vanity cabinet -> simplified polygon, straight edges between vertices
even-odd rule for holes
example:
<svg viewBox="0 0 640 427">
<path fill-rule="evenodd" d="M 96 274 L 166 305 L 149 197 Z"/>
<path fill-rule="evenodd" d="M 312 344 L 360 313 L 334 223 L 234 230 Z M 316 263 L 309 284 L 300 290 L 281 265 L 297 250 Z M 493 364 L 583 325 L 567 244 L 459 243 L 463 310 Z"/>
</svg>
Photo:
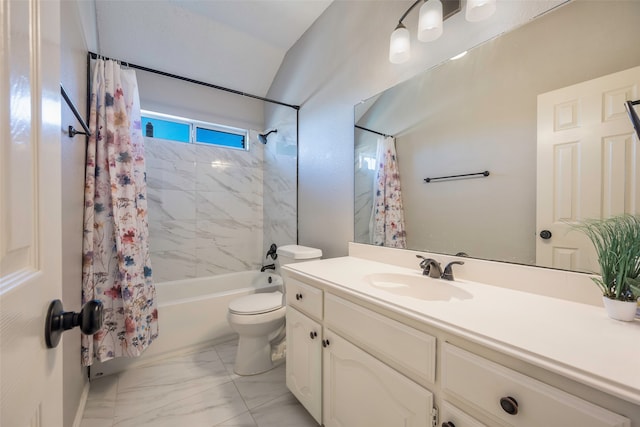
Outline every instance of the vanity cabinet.
<svg viewBox="0 0 640 427">
<path fill-rule="evenodd" d="M 518 427 L 631 427 L 630 419 L 595 404 L 608 399 L 588 401 L 478 355 L 485 350 L 435 326 L 418 323 L 413 319 L 403 323 L 404 316 L 385 309 L 375 310 L 376 306 L 370 299 L 347 293 L 320 280 L 315 287 L 311 278 L 307 283 L 287 277 L 287 386 L 317 421 L 326 427 L 481 427 L 485 426 Z M 635 420 L 638 411 L 631 408 L 629 415 Z M 495 359 L 508 364 L 508 359 L 496 355 Z M 564 382 L 559 378 L 554 384 L 559 387 Z M 583 397 L 591 399 L 591 394 L 587 391 Z"/>
<path fill-rule="evenodd" d="M 319 424 L 321 422 L 322 384 L 322 326 L 317 322 L 306 316 L 294 308 L 287 306 L 286 321 L 287 350 L 286 359 L 286 384 L 289 389 Z"/>
<path fill-rule="evenodd" d="M 287 351 L 286 356 L 286 383 L 288 388 L 319 424 L 321 423 L 322 409 L 322 327 L 321 323 L 323 316 L 323 291 L 294 279 L 288 279 L 286 283 L 286 299 L 287 303 L 286 320 Z"/>
<path fill-rule="evenodd" d="M 369 426 L 402 427 L 424 427 L 431 426 L 431 410 L 433 406 L 433 397 L 432 393 L 326 328 L 323 343 L 325 347 L 323 357 L 323 421 L 325 427 L 365 427 Z"/>
<path fill-rule="evenodd" d="M 592 427 L 630 427 L 630 421 L 626 418 L 527 376 L 452 345 L 444 342 L 442 354 L 442 392 L 451 395 L 474 407 L 489 414 L 505 425 L 523 427 L 562 427 L 569 426 Z"/>
</svg>

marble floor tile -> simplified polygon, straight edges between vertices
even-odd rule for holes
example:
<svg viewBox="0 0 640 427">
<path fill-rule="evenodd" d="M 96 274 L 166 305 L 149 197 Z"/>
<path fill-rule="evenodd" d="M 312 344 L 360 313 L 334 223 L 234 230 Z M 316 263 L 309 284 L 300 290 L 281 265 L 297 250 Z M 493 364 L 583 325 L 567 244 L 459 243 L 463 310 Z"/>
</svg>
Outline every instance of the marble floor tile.
<svg viewBox="0 0 640 427">
<path fill-rule="evenodd" d="M 80 427 L 171 427 L 180 426 L 203 427 L 318 427 L 313 419 L 286 388 L 285 379 L 286 370 L 284 364 L 266 373 L 252 376 L 239 376 L 233 373 L 233 365 L 237 348 L 237 339 L 205 349 L 160 360 L 154 364 L 134 368 L 122 373 L 101 378 L 92 381 L 83 419 Z"/>
<path fill-rule="evenodd" d="M 247 406 L 250 410 L 289 393 L 286 384 L 286 369 L 284 364 L 283 364 L 265 373 L 258 375 L 244 376 L 236 378 L 234 381 L 238 390 Z"/>
<path fill-rule="evenodd" d="M 139 405 L 135 402 L 131 402 L 129 406 L 133 410 L 126 413 L 120 411 L 121 401 L 117 403 L 114 427 L 170 427 L 181 426 L 204 427 L 214 426 L 238 416 L 246 412 L 247 408 L 233 383 L 231 382 L 202 390 L 195 390 L 187 397 L 180 396 L 170 390 L 164 390 L 165 398 L 153 405 Z"/>
<path fill-rule="evenodd" d="M 246 413 L 217 425 L 214 427 L 258 427 L 250 412 L 246 412 Z"/>
<path fill-rule="evenodd" d="M 251 411 L 254 419 L 259 427 L 318 427 L 318 425 L 311 415 L 302 406 L 292 394 L 289 393 L 281 397 L 273 400 Z"/>
<path fill-rule="evenodd" d="M 85 405 L 84 413 L 84 417 L 92 419 L 96 423 L 100 420 L 107 420 L 113 422 L 116 400 L 118 381 L 118 375 L 109 376 L 92 380 L 90 386 L 90 392 Z M 101 425 L 107 425 L 104 421 Z"/>
<path fill-rule="evenodd" d="M 228 341 L 217 345 L 214 347 L 219 356 L 228 372 L 230 376 L 234 379 L 241 377 L 233 372 L 237 350 L 238 342 L 236 338 L 235 340 Z"/>
</svg>

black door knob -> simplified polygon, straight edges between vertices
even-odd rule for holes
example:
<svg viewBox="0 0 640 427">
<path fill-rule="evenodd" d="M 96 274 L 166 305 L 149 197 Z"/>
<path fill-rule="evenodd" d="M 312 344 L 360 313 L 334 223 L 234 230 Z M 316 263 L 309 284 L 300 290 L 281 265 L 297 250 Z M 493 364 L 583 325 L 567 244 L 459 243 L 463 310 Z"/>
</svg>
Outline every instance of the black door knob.
<svg viewBox="0 0 640 427">
<path fill-rule="evenodd" d="M 511 415 L 516 415 L 518 412 L 518 403 L 514 398 L 510 396 L 505 396 L 507 397 L 502 397 L 500 400 L 500 405 L 505 412 Z"/>
<path fill-rule="evenodd" d="M 455 427 L 455 424 L 453 422 L 447 421 L 442 423 L 442 427 Z"/>
<path fill-rule="evenodd" d="M 542 230 L 539 235 L 541 238 L 546 240 L 551 238 L 552 236 L 552 235 L 551 231 L 547 230 Z"/>
<path fill-rule="evenodd" d="M 45 323 L 45 340 L 48 348 L 55 348 L 59 343 L 62 333 L 66 330 L 79 326 L 83 334 L 88 335 L 93 335 L 102 327 L 103 317 L 103 307 L 102 302 L 95 300 L 91 300 L 85 304 L 79 313 L 73 312 L 64 312 L 61 300 L 55 300 L 50 303 L 47 313 Z"/>
</svg>

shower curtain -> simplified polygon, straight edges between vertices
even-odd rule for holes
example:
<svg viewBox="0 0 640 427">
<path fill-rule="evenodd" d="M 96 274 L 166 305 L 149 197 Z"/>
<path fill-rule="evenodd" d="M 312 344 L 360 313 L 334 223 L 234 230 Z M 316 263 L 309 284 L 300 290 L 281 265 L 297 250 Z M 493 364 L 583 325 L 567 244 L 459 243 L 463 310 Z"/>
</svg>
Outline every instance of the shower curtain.
<svg viewBox="0 0 640 427">
<path fill-rule="evenodd" d="M 93 299 L 102 301 L 104 309 L 103 327 L 93 336 L 82 336 L 82 362 L 85 367 L 91 365 L 95 356 L 100 362 L 119 357 L 137 357 L 158 336 L 156 295 L 149 256 L 145 166 L 138 90 L 135 71 L 121 68 L 116 62 L 97 59 L 93 74 L 89 125 L 91 133 L 87 147 L 86 160 L 82 299 L 84 303 Z"/>
<path fill-rule="evenodd" d="M 375 245 L 397 248 L 406 248 L 406 235 L 400 181 L 395 146 L 395 137 L 385 137 L 378 140 L 377 153 L 377 167 L 374 182 L 373 204 L 369 230 L 371 243 Z"/>
</svg>

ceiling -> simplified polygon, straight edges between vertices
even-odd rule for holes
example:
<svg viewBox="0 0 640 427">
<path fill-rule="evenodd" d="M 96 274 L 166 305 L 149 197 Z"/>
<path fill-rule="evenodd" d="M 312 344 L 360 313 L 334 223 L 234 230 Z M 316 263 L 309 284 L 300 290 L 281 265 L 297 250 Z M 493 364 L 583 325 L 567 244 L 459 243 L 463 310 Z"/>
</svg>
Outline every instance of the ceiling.
<svg viewBox="0 0 640 427">
<path fill-rule="evenodd" d="M 331 0 L 95 0 L 98 32 L 98 53 L 117 59 L 261 96 L 265 96 L 287 52 L 330 4 Z"/>
</svg>

